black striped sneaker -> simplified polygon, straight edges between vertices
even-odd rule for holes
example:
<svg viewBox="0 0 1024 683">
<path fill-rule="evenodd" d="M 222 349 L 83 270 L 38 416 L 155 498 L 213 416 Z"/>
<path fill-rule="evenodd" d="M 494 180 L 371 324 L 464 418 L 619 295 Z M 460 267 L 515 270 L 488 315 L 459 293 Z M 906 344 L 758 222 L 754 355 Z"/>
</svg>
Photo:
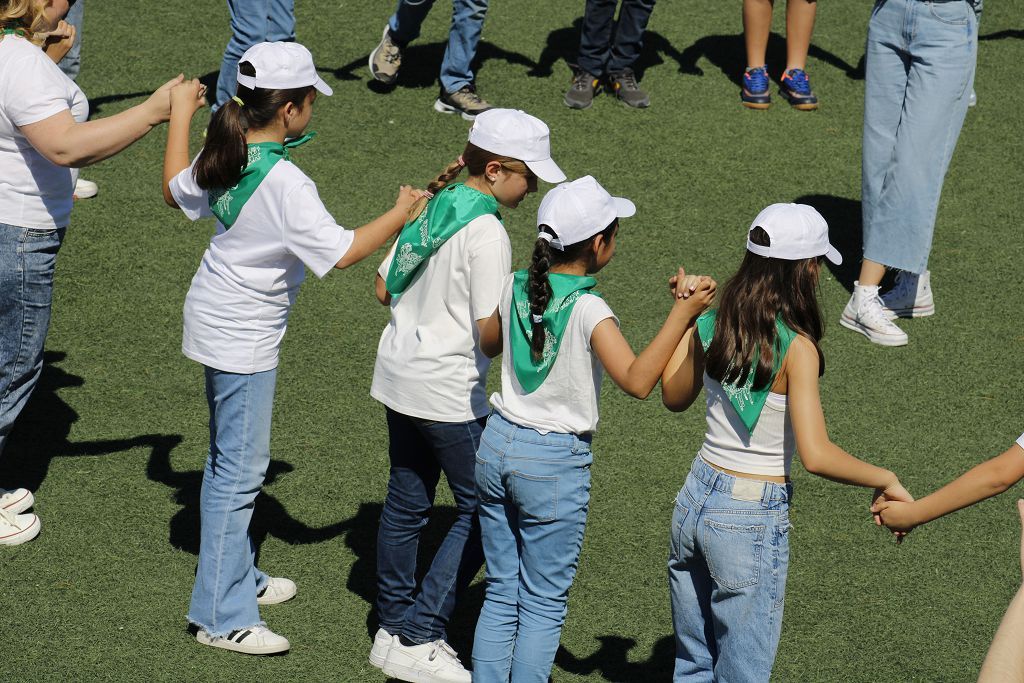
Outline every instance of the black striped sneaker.
<svg viewBox="0 0 1024 683">
<path fill-rule="evenodd" d="M 204 629 L 199 629 L 196 633 L 196 639 L 199 643 L 229 650 L 255 655 L 266 655 L 287 652 L 290 648 L 290 644 L 287 639 L 271 631 L 265 626 L 254 626 L 236 630 L 223 637 L 211 637 Z"/>
</svg>

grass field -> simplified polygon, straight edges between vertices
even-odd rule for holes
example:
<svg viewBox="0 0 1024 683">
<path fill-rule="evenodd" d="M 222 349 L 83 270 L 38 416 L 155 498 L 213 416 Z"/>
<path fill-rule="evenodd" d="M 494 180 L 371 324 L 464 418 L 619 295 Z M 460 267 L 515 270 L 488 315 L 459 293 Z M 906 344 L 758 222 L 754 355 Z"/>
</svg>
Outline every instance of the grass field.
<svg viewBox="0 0 1024 683">
<path fill-rule="evenodd" d="M 384 410 L 368 396 L 376 344 L 388 313 L 373 300 L 371 281 L 378 257 L 303 286 L 282 351 L 272 446 L 275 461 L 253 522 L 263 570 L 298 581 L 298 599 L 262 613 L 294 646 L 286 657 L 253 658 L 198 646 L 183 628 L 198 546 L 198 498 L 208 433 L 201 367 L 180 355 L 181 304 L 214 225 L 191 222 L 162 205 L 159 183 L 165 132 L 161 128 L 117 158 L 84 172 L 102 188 L 98 198 L 77 204 L 60 258 L 45 374 L 0 461 L 0 485 L 36 488 L 44 533 L 33 543 L 0 551 L 0 680 L 383 681 L 366 660 L 373 626 L 375 534 L 387 476 Z M 678 264 L 725 279 L 740 261 L 745 227 L 764 204 L 800 200 L 821 209 L 848 261 L 822 278 L 822 295 L 828 323 L 823 401 L 833 440 L 858 456 L 896 471 L 915 495 L 929 492 L 972 465 L 1005 449 L 1021 433 L 1024 341 L 1021 224 L 1024 147 L 1018 72 L 1024 60 L 1024 0 L 992 0 L 983 19 L 977 76 L 978 107 L 971 109 L 943 192 L 931 265 L 939 312 L 934 318 L 903 323 L 911 344 L 901 349 L 879 348 L 837 325 L 858 261 L 863 46 L 870 2 L 822 2 L 808 70 L 823 107 L 811 114 L 778 104 L 764 113 L 740 108 L 736 91 L 743 60 L 739 2 L 662 2 L 655 9 L 641 66 L 653 107 L 637 112 L 603 97 L 587 112 L 570 111 L 561 104 L 584 2 L 494 1 L 488 17 L 477 70 L 480 93 L 497 104 L 525 109 L 550 124 L 555 158 L 572 178 L 589 173 L 638 204 L 638 216 L 623 223 L 617 259 L 600 275 L 601 288 L 636 348 L 650 340 L 669 309 L 663 282 Z M 917 530 L 900 548 L 869 522 L 867 491 L 831 484 L 796 468 L 789 594 L 775 676 L 778 681 L 972 681 L 1007 603 L 1019 584 L 1015 491 Z M 553 677 L 555 681 L 662 681 L 671 676 L 672 644 L 665 564 L 672 502 L 704 433 L 701 410 L 672 416 L 654 399 L 636 402 L 608 384 L 603 400 L 589 526 Z M 400 181 L 423 185 L 461 150 L 468 124 L 431 111 L 450 9 L 439 1 L 392 92 L 369 89 L 365 63 L 391 7 L 390 2 L 298 2 L 298 32 L 336 96 L 318 100 L 312 128 L 320 135 L 295 155 L 340 223 L 355 227 L 387 208 Z M 228 33 L 224 2 L 89 2 L 80 81 L 99 117 L 119 112 L 180 71 L 197 77 L 216 71 Z M 527 260 L 538 197 L 505 214 L 517 266 Z M 478 581 L 452 627 L 451 642 L 467 661 L 483 585 Z M 776 72 L 784 62 L 784 40 L 773 33 L 769 65 Z M 439 495 L 438 525 L 451 520 L 451 497 Z M 198 115 L 194 143 L 208 115 Z M 775 29 L 783 33 L 781 0 Z"/>
</svg>

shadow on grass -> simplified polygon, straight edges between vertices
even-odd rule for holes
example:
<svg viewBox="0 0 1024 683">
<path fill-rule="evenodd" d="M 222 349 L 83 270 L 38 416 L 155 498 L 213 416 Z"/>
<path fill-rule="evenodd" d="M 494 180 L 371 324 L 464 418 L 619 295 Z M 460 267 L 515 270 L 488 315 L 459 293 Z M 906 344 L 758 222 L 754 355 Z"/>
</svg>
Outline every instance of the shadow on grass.
<svg viewBox="0 0 1024 683">
<path fill-rule="evenodd" d="M 853 291 L 854 281 L 858 278 L 863 251 L 861 201 L 828 195 L 802 195 L 792 201 L 796 203 L 807 204 L 818 210 L 828 223 L 830 243 L 839 251 L 843 258 L 843 263 L 837 266 L 826 260 L 824 261 L 834 277 L 849 291 Z"/>
<path fill-rule="evenodd" d="M 67 357 L 64 352 L 48 351 L 44 355 L 44 364 L 39 381 L 30 399 L 16 421 L 0 461 L 0 484 L 6 488 L 23 487 L 36 491 L 47 477 L 51 460 L 60 457 L 104 456 L 146 446 L 157 452 L 169 451 L 182 441 L 181 435 L 150 434 L 126 438 L 88 441 L 71 441 L 69 437 L 72 426 L 80 416 L 59 394 L 62 389 L 81 386 L 85 383 L 81 377 L 68 373 L 57 365 Z"/>
<path fill-rule="evenodd" d="M 651 657 L 645 662 L 634 663 L 628 661 L 628 652 L 636 646 L 635 639 L 614 635 L 607 635 L 596 638 L 601 644 L 598 650 L 582 659 L 568 651 L 564 646 L 560 646 L 556 654 L 555 663 L 567 672 L 583 676 L 587 676 L 597 672 L 602 675 L 603 680 L 624 683 L 634 683 L 642 681 L 664 681 L 671 680 L 674 666 L 674 642 L 671 636 L 663 637 L 655 643 Z"/>
<path fill-rule="evenodd" d="M 1008 39 L 1024 39 L 1024 30 L 1018 29 L 1007 29 L 984 35 L 979 35 L 978 40 L 981 41 L 999 40 Z"/>
</svg>

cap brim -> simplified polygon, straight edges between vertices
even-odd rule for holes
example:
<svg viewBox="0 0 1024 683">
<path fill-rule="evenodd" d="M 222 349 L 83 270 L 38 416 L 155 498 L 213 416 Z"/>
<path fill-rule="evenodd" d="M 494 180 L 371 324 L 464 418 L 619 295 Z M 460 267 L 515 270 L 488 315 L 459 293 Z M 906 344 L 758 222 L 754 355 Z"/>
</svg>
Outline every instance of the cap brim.
<svg viewBox="0 0 1024 683">
<path fill-rule="evenodd" d="M 524 162 L 530 170 L 542 180 L 549 183 L 558 183 L 566 180 L 567 176 L 565 174 L 551 158 L 537 161 L 526 161 Z"/>
<path fill-rule="evenodd" d="M 825 254 L 826 259 L 835 265 L 841 265 L 843 261 L 842 255 L 840 253 L 835 247 L 829 244 L 829 248 Z"/>
<path fill-rule="evenodd" d="M 318 77 L 316 82 L 312 85 L 315 89 L 326 96 L 333 96 L 333 90 L 322 78 Z"/>
<path fill-rule="evenodd" d="M 617 218 L 625 218 L 632 217 L 636 212 L 636 207 L 634 203 L 627 199 L 619 197 L 611 197 L 615 208 Z"/>
</svg>

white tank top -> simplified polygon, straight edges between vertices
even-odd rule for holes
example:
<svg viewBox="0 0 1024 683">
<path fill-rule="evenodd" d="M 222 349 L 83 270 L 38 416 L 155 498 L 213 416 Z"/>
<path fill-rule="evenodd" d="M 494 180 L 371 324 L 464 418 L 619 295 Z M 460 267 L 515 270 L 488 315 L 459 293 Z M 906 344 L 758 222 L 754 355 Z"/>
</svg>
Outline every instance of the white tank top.
<svg viewBox="0 0 1024 683">
<path fill-rule="evenodd" d="M 752 433 L 748 431 L 719 382 L 704 373 L 707 429 L 704 442 L 698 453 L 704 460 L 719 467 L 743 473 L 773 476 L 789 476 L 795 444 L 786 395 L 769 393 L 761 414 Z"/>
</svg>

